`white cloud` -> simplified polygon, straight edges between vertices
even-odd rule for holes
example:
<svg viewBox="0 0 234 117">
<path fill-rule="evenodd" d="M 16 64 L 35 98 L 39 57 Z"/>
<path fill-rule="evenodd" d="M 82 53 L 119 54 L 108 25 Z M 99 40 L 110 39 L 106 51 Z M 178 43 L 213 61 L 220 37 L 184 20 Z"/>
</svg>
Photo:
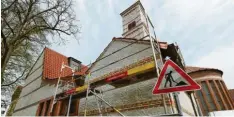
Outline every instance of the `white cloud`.
<svg viewBox="0 0 234 117">
<path fill-rule="evenodd" d="M 187 0 L 173 0 L 175 1 L 170 0 L 166 0 L 163 4 L 154 10 L 157 14 L 154 15 L 156 20 L 155 23 L 159 25 L 160 25 L 160 21 L 159 23 L 158 20 L 164 18 L 162 19 L 166 21 L 166 26 L 169 28 L 164 28 L 163 32 L 164 31 L 169 29 L 170 27 L 172 35 L 175 35 L 181 31 L 189 27 L 188 31 L 190 31 L 186 34 L 193 33 L 194 29 L 196 29 L 203 25 L 207 24 L 210 25 L 214 25 L 214 26 L 220 23 L 226 22 L 231 19 L 234 19 L 234 15 L 230 15 L 230 13 L 233 9 L 234 1 L 232 0 L 224 0 L 226 1 L 220 0 L 206 0 L 208 1 L 200 0 L 195 0 L 191 1 Z M 209 30 L 213 31 L 213 27 Z M 159 30 L 160 33 L 163 30 Z"/>
<path fill-rule="evenodd" d="M 76 6 L 78 7 L 74 7 L 82 11 L 83 12 L 85 12 L 86 11 L 85 0 L 78 0 L 74 2 L 76 2 Z"/>
<path fill-rule="evenodd" d="M 144 9 L 145 7 L 146 12 L 148 12 L 153 9 L 154 5 L 151 3 L 155 1 L 150 0 L 141 0 L 141 4 L 142 2 Z"/>
<path fill-rule="evenodd" d="M 223 12 L 222 11 L 226 9 L 228 6 L 232 6 L 234 2 L 231 0 L 225 0 L 227 1 L 219 0 L 205 0 L 207 1 L 201 0 L 196 0 L 192 1 L 186 0 L 177 0 L 175 1 L 167 0 L 163 6 L 161 7 L 167 10 L 171 15 L 174 15 L 180 18 L 180 20 L 184 20 L 197 19 L 203 20 L 207 18 L 209 19 L 209 15 L 210 16 L 214 14 L 218 14 Z"/>
<path fill-rule="evenodd" d="M 114 7 L 115 1 L 113 0 L 107 0 L 108 6 L 108 10 L 114 11 L 113 10 L 115 6 Z"/>
<path fill-rule="evenodd" d="M 234 69 L 234 40 L 233 43 L 231 45 L 227 46 L 225 46 L 219 47 L 215 49 L 210 53 L 205 56 L 202 57 L 193 64 L 194 66 L 209 67 L 213 68 L 217 68 L 223 71 L 224 72 L 223 77 L 224 80 L 226 84 L 229 89 L 233 89 L 234 87 L 233 75 Z"/>
</svg>

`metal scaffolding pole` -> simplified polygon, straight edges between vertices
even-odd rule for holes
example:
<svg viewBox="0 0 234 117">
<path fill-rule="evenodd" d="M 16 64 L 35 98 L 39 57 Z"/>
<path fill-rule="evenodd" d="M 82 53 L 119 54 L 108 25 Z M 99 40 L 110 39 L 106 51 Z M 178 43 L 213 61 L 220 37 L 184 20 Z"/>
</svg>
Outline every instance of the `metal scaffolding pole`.
<svg viewBox="0 0 234 117">
<path fill-rule="evenodd" d="M 67 113 L 67 117 L 68 117 L 70 112 L 70 108 L 72 97 L 72 95 L 70 95 L 69 99 L 69 103 Z"/>
<path fill-rule="evenodd" d="M 69 99 L 69 103 L 67 112 L 67 116 L 69 116 L 71 103 L 72 99 L 72 95 L 70 95 Z M 71 82 L 74 88 L 74 81 L 73 83 L 74 77 L 74 72 L 75 72 L 72 68 L 72 82 Z"/>
<path fill-rule="evenodd" d="M 86 93 L 85 104 L 84 116 L 86 116 L 87 111 L 86 107 L 87 109 L 87 102 L 88 98 L 87 100 L 89 93 L 90 89 L 89 91 L 90 87 L 90 82 L 89 84 L 90 76 L 90 72 L 88 75 L 88 82 L 87 80 L 88 85 Z"/>
<path fill-rule="evenodd" d="M 146 13 L 146 17 L 148 28 L 150 40 L 151 45 L 153 53 L 155 64 L 157 76 L 160 74 L 159 71 L 157 61 L 155 50 L 154 46 L 154 42 L 151 36 L 149 25 L 148 23 L 150 22 L 149 18 Z M 163 98 L 163 102 L 164 110 L 165 114 L 167 114 L 167 107 L 165 99 L 165 95 L 163 94 L 161 94 L 162 100 Z M 159 54 L 160 54 L 161 54 L 160 49 L 158 42 L 157 45 L 159 47 L 157 47 Z M 163 62 L 161 56 L 161 55 L 160 56 L 160 58 L 159 58 L 161 62 Z M 153 29 L 154 29 L 154 28 L 152 25 Z M 155 35 L 155 32 L 154 33 Z"/>
<path fill-rule="evenodd" d="M 97 105 L 98 106 L 98 110 L 101 117 L 102 116 L 102 112 L 100 108 L 99 101 L 97 98 L 97 96 L 95 96 Z M 93 91 L 96 93 L 96 90 Z"/>
<path fill-rule="evenodd" d="M 56 87 L 53 98 L 52 106 L 50 112 L 51 113 L 52 113 L 54 105 L 55 104 L 57 100 L 56 99 L 57 92 L 61 78 L 62 71 L 64 67 L 64 63 L 62 61 L 62 65 L 60 71 L 59 77 L 57 82 Z"/>
<path fill-rule="evenodd" d="M 59 86 L 61 81 L 62 73 L 63 69 L 67 67 L 68 68 L 72 70 L 72 78 L 71 83 L 73 88 L 74 86 L 74 81 L 73 83 L 74 74 L 75 70 L 69 66 L 65 65 L 63 61 L 62 64 L 62 66 L 61 67 L 59 76 L 56 86 L 53 98 L 52 106 L 50 110 L 51 116 L 52 114 L 52 113 L 54 105 L 57 101 L 56 96 L 57 96 L 58 88 L 61 86 Z M 72 95 L 70 95 L 68 108 L 67 112 L 67 116 L 69 116 L 70 108 L 71 103 Z M 69 82 L 68 80 L 65 84 L 69 90 L 70 87 L 68 86 L 70 86 L 68 82 Z"/>
</svg>

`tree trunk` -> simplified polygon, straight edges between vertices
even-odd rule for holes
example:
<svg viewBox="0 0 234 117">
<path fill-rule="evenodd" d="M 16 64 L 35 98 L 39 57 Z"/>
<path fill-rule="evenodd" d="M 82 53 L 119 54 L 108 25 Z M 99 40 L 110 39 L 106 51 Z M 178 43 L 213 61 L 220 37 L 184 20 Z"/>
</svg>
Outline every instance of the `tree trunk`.
<svg viewBox="0 0 234 117">
<path fill-rule="evenodd" d="M 3 56 L 2 55 L 1 62 L 1 80 L 2 80 L 1 84 L 3 84 L 4 81 L 3 77 L 5 69 L 10 58 L 10 56 L 13 51 L 12 47 L 10 47 L 6 49 Z"/>
</svg>

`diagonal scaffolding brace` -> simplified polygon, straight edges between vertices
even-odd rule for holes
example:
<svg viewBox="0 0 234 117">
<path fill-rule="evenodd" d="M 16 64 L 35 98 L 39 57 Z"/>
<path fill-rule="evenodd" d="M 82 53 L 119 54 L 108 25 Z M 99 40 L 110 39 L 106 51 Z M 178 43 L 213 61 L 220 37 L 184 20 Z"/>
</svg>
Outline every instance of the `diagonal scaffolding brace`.
<svg viewBox="0 0 234 117">
<path fill-rule="evenodd" d="M 63 90 L 67 90 L 71 88 L 71 87 L 74 88 L 75 86 L 74 81 L 73 83 L 74 78 L 74 74 L 75 70 L 69 66 L 65 65 L 63 61 L 62 64 L 62 66 L 61 67 L 59 76 L 56 86 L 53 98 L 52 106 L 50 112 L 52 116 L 53 109 L 54 107 L 54 103 L 55 105 L 58 99 L 57 98 L 58 89 L 60 88 L 61 85 L 62 89 Z M 72 70 L 72 78 L 71 82 L 69 81 L 65 81 L 65 84 L 63 82 L 61 79 L 63 70 L 64 68 L 68 68 Z M 72 97 L 72 95 L 70 95 L 69 98 L 69 103 L 67 111 L 67 116 L 69 116 L 70 108 Z M 65 86 L 63 85 L 67 85 Z M 72 84 L 69 84 L 70 83 Z"/>
<path fill-rule="evenodd" d="M 124 114 L 123 114 L 117 109 L 110 104 L 110 103 L 103 99 L 103 93 L 101 90 L 101 96 L 102 94 L 101 98 L 95 91 L 96 91 L 95 88 L 93 92 L 90 88 L 90 84 L 89 80 L 91 75 L 90 74 L 89 72 L 87 79 L 88 77 L 87 85 L 88 83 L 87 91 L 86 92 L 85 105 L 84 116 L 88 115 L 87 114 L 87 104 L 89 93 L 91 93 L 97 98 L 98 98 L 103 102 L 109 106 L 118 113 L 122 116 L 124 116 Z M 102 116 L 102 112 L 100 108 L 100 106 L 97 99 L 96 98 L 97 103 L 96 101 L 100 115 Z"/>
<path fill-rule="evenodd" d="M 97 94 L 91 90 L 90 91 L 91 93 L 100 99 L 106 104 L 112 108 L 118 113 L 122 116 L 124 116 L 119 110 L 114 107 L 108 102 L 106 101 L 101 97 Z"/>
</svg>

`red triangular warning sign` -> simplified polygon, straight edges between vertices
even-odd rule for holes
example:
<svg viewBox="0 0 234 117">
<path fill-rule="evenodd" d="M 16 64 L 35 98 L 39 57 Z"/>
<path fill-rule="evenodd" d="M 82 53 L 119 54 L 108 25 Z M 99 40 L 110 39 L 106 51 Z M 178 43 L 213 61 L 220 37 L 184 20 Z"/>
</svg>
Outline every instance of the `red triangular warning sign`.
<svg viewBox="0 0 234 117">
<path fill-rule="evenodd" d="M 186 91 L 197 90 L 201 89 L 201 88 L 188 74 L 172 61 L 171 60 L 167 60 L 164 65 L 157 81 L 155 86 L 153 90 L 153 94 L 158 94 L 174 92 L 182 91 Z"/>
</svg>

